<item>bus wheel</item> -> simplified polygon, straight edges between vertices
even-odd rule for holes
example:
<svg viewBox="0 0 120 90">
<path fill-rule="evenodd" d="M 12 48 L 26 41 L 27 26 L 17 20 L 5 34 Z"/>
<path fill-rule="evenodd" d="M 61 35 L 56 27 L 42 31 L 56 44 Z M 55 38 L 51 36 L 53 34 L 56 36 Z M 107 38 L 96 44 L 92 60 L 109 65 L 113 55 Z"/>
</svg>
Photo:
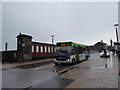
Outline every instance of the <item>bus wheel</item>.
<svg viewBox="0 0 120 90">
<path fill-rule="evenodd" d="M 86 56 L 86 60 L 88 60 L 88 56 Z"/>
<path fill-rule="evenodd" d="M 55 63 L 56 67 L 58 64 L 59 63 Z"/>
<path fill-rule="evenodd" d="M 72 60 L 72 65 L 76 64 L 75 63 L 75 59 Z"/>
</svg>

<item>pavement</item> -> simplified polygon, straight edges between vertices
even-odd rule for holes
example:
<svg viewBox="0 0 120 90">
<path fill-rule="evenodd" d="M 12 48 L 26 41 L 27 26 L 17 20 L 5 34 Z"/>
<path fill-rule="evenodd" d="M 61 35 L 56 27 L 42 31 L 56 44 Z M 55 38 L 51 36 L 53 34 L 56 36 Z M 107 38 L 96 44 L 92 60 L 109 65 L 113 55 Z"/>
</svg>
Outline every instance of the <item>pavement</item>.
<svg viewBox="0 0 120 90">
<path fill-rule="evenodd" d="M 52 62 L 53 60 L 53 58 L 51 58 L 47 59 L 35 60 L 27 62 L 17 63 L 8 63 L 2 64 L 2 68 L 3 70 L 6 69 L 12 68 L 20 66 L 33 64 L 47 62 Z"/>
<path fill-rule="evenodd" d="M 118 63 L 119 69 L 119 78 L 118 76 L 119 82 L 118 80 L 119 85 L 117 86 L 119 86 L 119 90 L 120 90 L 120 58 L 118 61 L 119 65 Z"/>
<path fill-rule="evenodd" d="M 75 80 L 65 88 L 118 88 L 118 71 L 119 73 L 118 68 L 118 58 L 116 56 L 112 56 L 109 58 L 97 58 L 90 56 L 92 57 L 88 60 L 79 64 L 77 64 L 71 67 L 72 68 L 67 70 L 69 71 L 65 73 L 61 75 L 60 74 L 60 78 L 63 78 Z M 99 54 L 95 54 L 94 56 L 99 57 Z"/>
</svg>

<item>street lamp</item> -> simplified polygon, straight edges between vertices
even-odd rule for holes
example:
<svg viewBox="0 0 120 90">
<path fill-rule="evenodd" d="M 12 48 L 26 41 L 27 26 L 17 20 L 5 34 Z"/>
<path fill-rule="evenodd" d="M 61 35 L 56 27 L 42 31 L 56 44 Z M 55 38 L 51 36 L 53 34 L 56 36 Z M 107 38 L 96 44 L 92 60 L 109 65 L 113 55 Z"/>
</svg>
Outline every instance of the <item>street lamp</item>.
<svg viewBox="0 0 120 90">
<path fill-rule="evenodd" d="M 54 35 L 51 35 L 52 39 L 52 45 L 54 42 Z"/>
<path fill-rule="evenodd" d="M 118 59 L 120 59 L 120 50 L 119 46 L 118 33 L 118 24 L 115 24 L 114 26 L 116 30 L 116 34 L 117 42 L 117 46 L 118 52 L 117 50 Z"/>
<path fill-rule="evenodd" d="M 119 43 L 118 36 L 118 24 L 115 24 L 114 26 L 116 30 L 116 33 L 117 43 Z M 119 45 L 117 45 L 117 49 L 119 50 Z"/>
</svg>

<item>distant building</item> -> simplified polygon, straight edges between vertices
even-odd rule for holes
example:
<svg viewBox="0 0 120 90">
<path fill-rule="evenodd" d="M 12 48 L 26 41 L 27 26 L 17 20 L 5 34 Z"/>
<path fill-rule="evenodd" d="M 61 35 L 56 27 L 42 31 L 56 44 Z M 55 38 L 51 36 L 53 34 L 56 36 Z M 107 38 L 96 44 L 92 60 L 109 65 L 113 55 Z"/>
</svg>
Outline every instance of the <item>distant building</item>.
<svg viewBox="0 0 120 90">
<path fill-rule="evenodd" d="M 11 62 L 9 63 L 14 62 L 22 62 L 31 61 L 37 59 L 49 58 L 53 58 L 55 54 L 55 49 L 56 51 L 55 47 L 56 45 L 45 43 L 37 42 L 33 42 L 32 39 L 33 37 L 29 35 L 19 33 L 16 38 L 17 38 L 17 50 L 7 50 L 7 43 L 5 44 L 6 48 L 5 51 L 0 52 L 1 54 L 2 52 L 2 63 L 7 62 Z"/>
<path fill-rule="evenodd" d="M 28 61 L 32 60 L 32 39 L 33 37 L 32 36 L 19 33 L 19 35 L 17 35 L 17 57 L 20 63 L 21 62 Z"/>
<path fill-rule="evenodd" d="M 108 44 L 103 42 L 103 40 L 100 41 L 102 42 L 98 42 L 93 45 L 94 46 L 89 46 L 89 50 L 92 52 L 100 52 L 104 49 L 108 49 Z"/>
<path fill-rule="evenodd" d="M 2 51 L 2 63 L 7 62 L 11 62 L 9 63 L 13 62 L 17 62 L 17 50 L 9 50 L 7 51 Z M 1 53 L 1 52 L 0 51 L 0 53 Z"/>
</svg>

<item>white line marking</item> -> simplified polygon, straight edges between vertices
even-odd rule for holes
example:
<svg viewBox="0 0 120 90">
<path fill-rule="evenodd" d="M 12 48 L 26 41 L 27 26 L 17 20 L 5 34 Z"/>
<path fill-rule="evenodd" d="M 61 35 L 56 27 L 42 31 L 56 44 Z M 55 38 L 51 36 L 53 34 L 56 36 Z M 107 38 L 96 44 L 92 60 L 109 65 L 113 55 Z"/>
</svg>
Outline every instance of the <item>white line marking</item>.
<svg viewBox="0 0 120 90">
<path fill-rule="evenodd" d="M 29 69 L 31 70 L 39 70 L 47 68 L 54 66 L 54 64 L 49 64 L 51 65 L 46 65 L 39 67 Z"/>
</svg>

